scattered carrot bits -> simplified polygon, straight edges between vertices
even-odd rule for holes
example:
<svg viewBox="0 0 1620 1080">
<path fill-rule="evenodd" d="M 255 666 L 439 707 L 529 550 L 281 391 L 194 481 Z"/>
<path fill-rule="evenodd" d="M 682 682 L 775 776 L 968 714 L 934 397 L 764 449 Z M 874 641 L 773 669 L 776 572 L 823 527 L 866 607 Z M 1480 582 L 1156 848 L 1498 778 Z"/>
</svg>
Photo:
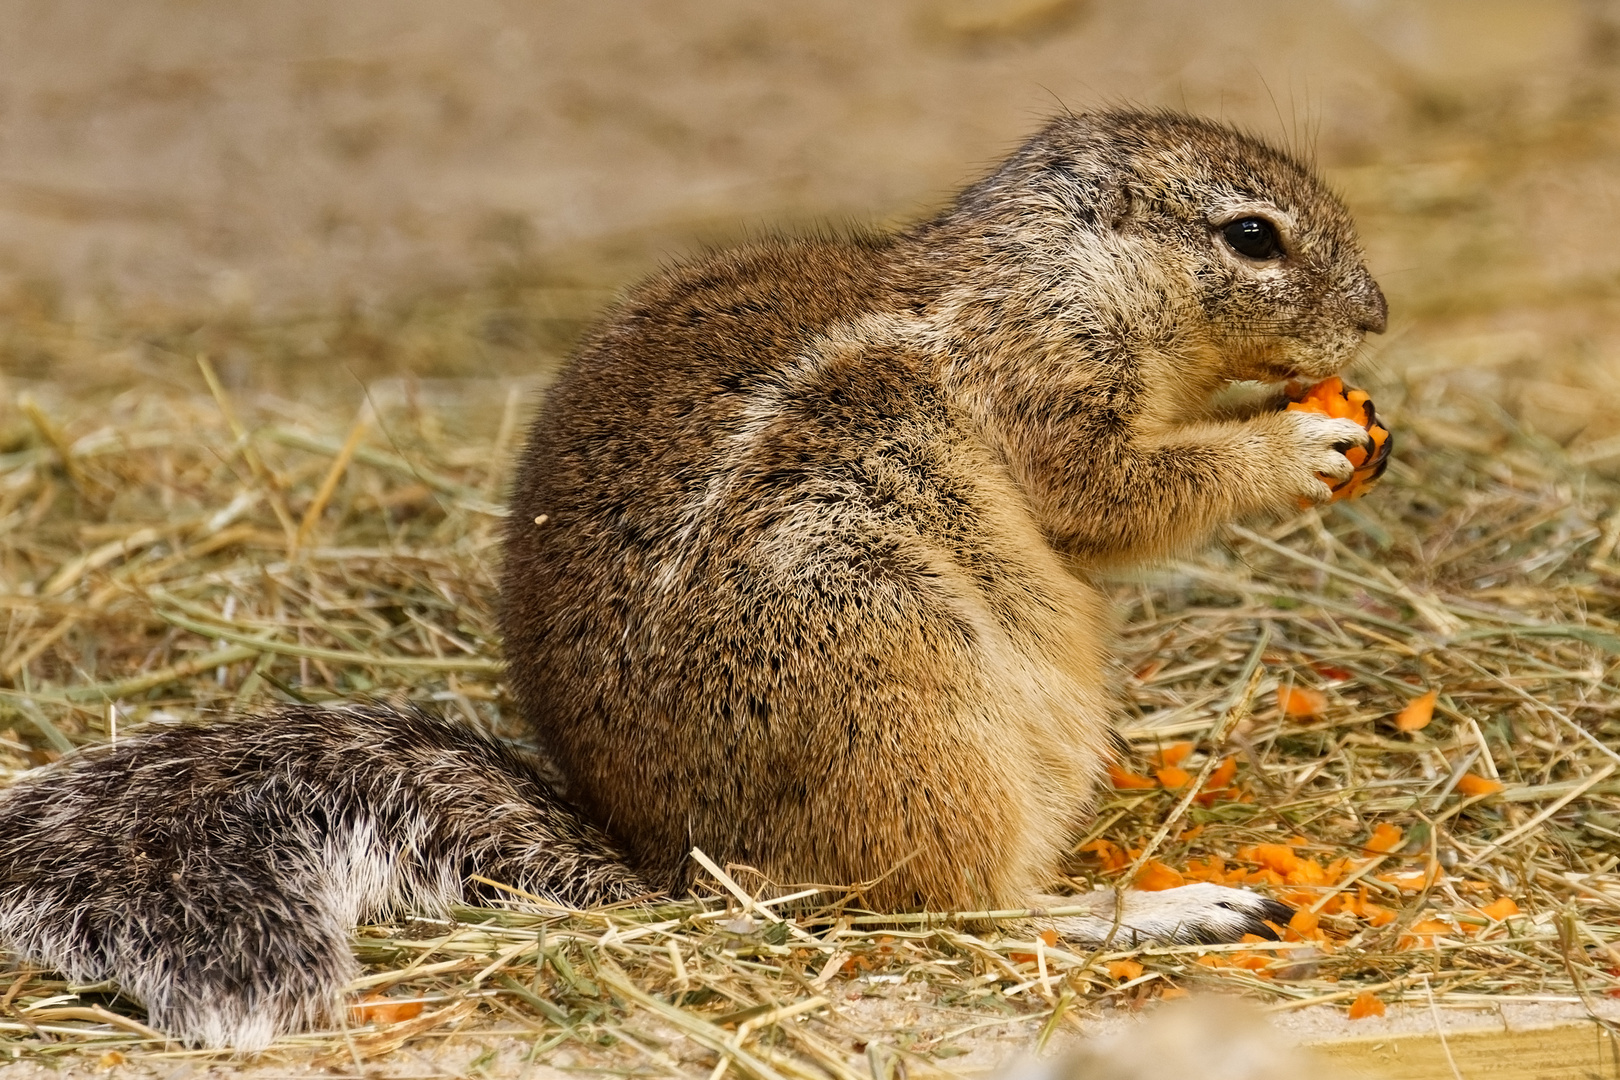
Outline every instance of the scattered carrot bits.
<svg viewBox="0 0 1620 1080">
<path fill-rule="evenodd" d="M 1438 690 L 1432 689 L 1409 703 L 1399 711 L 1395 718 L 1396 727 L 1402 732 L 1414 732 L 1427 727 L 1432 720 L 1434 710 L 1438 697 Z"/>
<path fill-rule="evenodd" d="M 1521 914 L 1521 910 L 1517 904 L 1512 898 L 1504 896 L 1478 909 L 1479 914 L 1494 921 L 1501 921 L 1513 915 Z"/>
<path fill-rule="evenodd" d="M 1158 860 L 1150 859 L 1138 875 L 1134 883 L 1135 888 L 1145 891 L 1160 891 L 1185 885 L 1187 881 L 1182 874 Z"/>
<path fill-rule="evenodd" d="M 1444 872 L 1439 865 L 1431 862 L 1427 869 L 1413 869 L 1393 871 L 1378 875 L 1378 880 L 1394 886 L 1403 892 L 1414 893 L 1430 887 L 1444 879 Z"/>
<path fill-rule="evenodd" d="M 1185 742 L 1167 747 L 1158 757 L 1158 766 L 1151 777 L 1130 771 L 1117 764 L 1107 765 L 1107 772 L 1112 787 L 1118 790 L 1147 790 L 1164 789 L 1173 791 L 1186 788 L 1193 781 L 1193 773 L 1180 765 L 1193 751 L 1193 743 Z M 1216 766 L 1196 797 L 1198 804 L 1207 807 L 1222 799 L 1240 801 L 1248 796 L 1234 785 L 1237 771 L 1236 759 L 1228 756 Z"/>
<path fill-rule="evenodd" d="M 1239 854 L 1247 853 L 1246 857 L 1251 858 L 1266 868 L 1273 870 L 1280 874 L 1286 874 L 1299 866 L 1301 859 L 1290 846 L 1279 844 L 1264 844 L 1242 849 Z"/>
<path fill-rule="evenodd" d="M 1117 789 L 1150 789 L 1159 786 L 1155 780 L 1145 776 L 1129 772 L 1114 764 L 1110 764 L 1107 768 L 1108 774 L 1113 787 Z"/>
<path fill-rule="evenodd" d="M 1278 707 L 1285 716 L 1296 718 L 1308 718 L 1320 715 L 1327 707 L 1327 699 L 1325 695 L 1313 689 L 1295 686 L 1289 687 L 1278 688 Z"/>
<path fill-rule="evenodd" d="M 1179 766 L 1192 752 L 1195 746 L 1190 740 L 1176 743 L 1164 748 L 1159 755 L 1159 762 L 1162 766 L 1169 767 Z"/>
<path fill-rule="evenodd" d="M 1037 963 L 1039 958 L 1037 953 L 1020 951 L 1010 951 L 1007 959 L 1016 964 L 1030 964 Z M 1058 940 L 1057 930 L 1049 928 L 1040 932 L 1037 938 L 1048 948 L 1056 947 Z"/>
<path fill-rule="evenodd" d="M 1358 995 L 1349 1007 L 1348 1014 L 1349 1019 L 1356 1020 L 1372 1017 L 1381 1017 L 1385 1015 L 1387 1010 L 1385 1004 L 1375 995 L 1368 990 Z"/>
<path fill-rule="evenodd" d="M 1229 756 L 1222 761 L 1210 775 L 1206 784 L 1206 789 L 1215 789 L 1228 787 L 1235 777 L 1237 768 L 1236 757 Z"/>
<path fill-rule="evenodd" d="M 1318 929 L 1320 921 L 1319 915 L 1304 909 L 1295 911 L 1288 924 L 1288 930 L 1302 938 L 1312 936 Z"/>
<path fill-rule="evenodd" d="M 1392 852 L 1401 846 L 1404 838 L 1403 830 L 1387 823 L 1380 823 L 1374 829 L 1367 842 L 1363 845 L 1364 849 L 1372 853 L 1383 854 Z"/>
<path fill-rule="evenodd" d="M 1329 883 L 1325 868 L 1316 860 L 1307 858 L 1300 858 L 1296 866 L 1285 874 L 1285 879 L 1289 885 L 1324 885 Z"/>
<path fill-rule="evenodd" d="M 1133 960 L 1125 959 L 1109 962 L 1104 965 L 1111 977 L 1120 982 L 1127 982 L 1141 976 L 1145 970 L 1142 964 Z"/>
<path fill-rule="evenodd" d="M 1105 871 L 1116 871 L 1125 869 L 1132 863 L 1134 856 L 1106 839 L 1098 839 L 1083 845 L 1079 850 L 1083 853 L 1088 853 L 1097 857 Z"/>
<path fill-rule="evenodd" d="M 1382 927 L 1395 921 L 1397 912 L 1392 908 L 1367 901 L 1362 899 L 1359 904 L 1359 914 L 1373 927 Z"/>
<path fill-rule="evenodd" d="M 1178 789 L 1186 786 L 1192 779 L 1191 774 L 1185 770 L 1174 766 L 1158 769 L 1155 775 L 1161 785 L 1170 789 Z"/>
<path fill-rule="evenodd" d="M 1500 781 L 1483 777 L 1473 773 L 1466 773 L 1457 781 L 1456 790 L 1460 793 L 1469 797 L 1489 795 L 1501 792 L 1505 787 Z"/>
<path fill-rule="evenodd" d="M 1400 945 L 1405 948 L 1434 948 L 1436 935 L 1452 933 L 1452 926 L 1436 918 L 1428 918 L 1416 922 L 1400 935 Z"/>
<path fill-rule="evenodd" d="M 375 1022 L 384 1026 L 416 1018 L 424 1011 L 424 1002 L 390 999 L 381 994 L 373 993 L 350 1005 L 350 1016 L 356 1024 Z"/>
</svg>

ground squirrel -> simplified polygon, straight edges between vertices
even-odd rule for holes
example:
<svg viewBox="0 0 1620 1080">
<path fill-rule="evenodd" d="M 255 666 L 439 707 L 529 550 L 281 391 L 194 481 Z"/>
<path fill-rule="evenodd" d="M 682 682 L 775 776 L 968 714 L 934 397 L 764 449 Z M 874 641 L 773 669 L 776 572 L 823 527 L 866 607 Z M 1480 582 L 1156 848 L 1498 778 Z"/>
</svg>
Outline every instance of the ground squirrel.
<svg viewBox="0 0 1620 1080">
<path fill-rule="evenodd" d="M 510 686 L 561 789 L 525 757 L 423 712 L 372 706 L 288 709 L 253 719 L 151 732 L 30 775 L 0 797 L 0 943 L 82 980 L 111 979 L 146 1003 L 152 1025 L 191 1041 L 250 1049 L 326 1015 L 355 966 L 345 941 L 357 918 L 464 897 L 474 872 L 576 905 L 686 888 L 694 845 L 781 883 L 862 884 L 877 909 L 1022 909 L 1051 881 L 1109 759 L 1111 618 L 1103 574 L 1199 544 L 1223 523 L 1324 501 L 1366 434 L 1356 422 L 1281 409 L 1280 382 L 1335 374 L 1386 317 L 1345 210 L 1303 164 L 1228 126 L 1168 113 L 1118 111 L 1057 118 L 937 217 L 898 234 L 764 241 L 698 259 L 640 284 L 588 339 L 545 401 L 519 465 L 506 535 L 502 620 Z M 1249 891 L 1198 885 L 1156 894 L 1090 894 L 1098 914 L 1062 921 L 1063 932 L 1093 941 L 1117 931 L 1168 938 L 1234 938 L 1287 911 Z"/>
</svg>

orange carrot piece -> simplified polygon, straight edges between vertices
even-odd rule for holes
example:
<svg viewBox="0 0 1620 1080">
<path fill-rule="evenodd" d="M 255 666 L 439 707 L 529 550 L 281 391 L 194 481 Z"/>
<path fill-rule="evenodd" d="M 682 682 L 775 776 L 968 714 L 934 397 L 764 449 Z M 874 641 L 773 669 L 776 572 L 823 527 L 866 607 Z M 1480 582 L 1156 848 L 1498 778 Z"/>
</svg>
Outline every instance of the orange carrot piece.
<svg viewBox="0 0 1620 1080">
<path fill-rule="evenodd" d="M 1158 786 L 1156 781 L 1148 777 L 1129 772 L 1114 764 L 1109 764 L 1107 770 L 1113 787 L 1117 789 L 1152 789 Z"/>
<path fill-rule="evenodd" d="M 1320 920 L 1318 914 L 1302 909 L 1296 911 L 1289 921 L 1287 929 L 1302 938 L 1310 935 L 1318 928 Z"/>
<path fill-rule="evenodd" d="M 1280 874 L 1286 874 L 1298 868 L 1302 860 L 1290 846 L 1282 844 L 1264 844 L 1254 846 L 1252 857 L 1264 867 Z"/>
<path fill-rule="evenodd" d="M 1080 847 L 1080 852 L 1096 855 L 1105 870 L 1112 871 L 1123 869 L 1130 865 L 1133 857 L 1111 842 L 1104 839 L 1097 839 Z"/>
<path fill-rule="evenodd" d="M 1362 845 L 1364 849 L 1373 853 L 1384 854 L 1395 851 L 1403 843 L 1404 833 L 1400 828 L 1387 823 L 1379 823 L 1374 829 L 1368 840 Z"/>
<path fill-rule="evenodd" d="M 1158 860 L 1149 860 L 1138 875 L 1133 886 L 1141 891 L 1161 891 L 1186 885 L 1186 879 L 1184 875 Z"/>
<path fill-rule="evenodd" d="M 1434 948 L 1436 935 L 1452 933 L 1453 929 L 1450 925 L 1438 919 L 1429 918 L 1416 922 L 1400 935 L 1400 946 L 1407 948 Z"/>
<path fill-rule="evenodd" d="M 1295 718 L 1306 718 L 1318 716 L 1326 708 L 1327 700 L 1325 695 L 1313 689 L 1298 686 L 1288 687 L 1278 688 L 1278 700 L 1279 708 L 1285 716 Z"/>
<path fill-rule="evenodd" d="M 1195 744 L 1189 741 L 1182 741 L 1166 747 L 1159 753 L 1159 762 L 1163 767 L 1178 767 L 1192 752 Z"/>
<path fill-rule="evenodd" d="M 1434 709 L 1438 698 L 1438 689 L 1432 689 L 1411 701 L 1398 712 L 1395 718 L 1395 724 L 1400 731 L 1413 732 L 1423 729 L 1432 721 Z"/>
<path fill-rule="evenodd" d="M 1481 915 L 1494 921 L 1501 921 L 1513 915 L 1521 914 L 1521 910 L 1517 904 L 1512 898 L 1504 896 L 1477 910 Z"/>
<path fill-rule="evenodd" d="M 1369 991 L 1362 993 L 1355 998 L 1348 1010 L 1348 1019 L 1357 1020 L 1372 1017 L 1382 1017 L 1387 1013 L 1386 1005 L 1373 993 Z"/>
<path fill-rule="evenodd" d="M 1362 900 L 1359 905 L 1359 913 L 1367 922 L 1371 926 L 1376 928 L 1390 924 L 1396 919 L 1397 913 L 1394 909 L 1386 906 Z"/>
<path fill-rule="evenodd" d="M 1178 767 L 1167 767 L 1156 770 L 1155 774 L 1160 784 L 1169 789 L 1176 789 L 1184 787 L 1191 781 L 1192 777 L 1188 771 Z"/>
<path fill-rule="evenodd" d="M 354 1023 L 361 1024 L 372 1022 L 388 1025 L 416 1018 L 424 1011 L 425 1005 L 419 1001 L 404 1001 L 388 998 L 380 994 L 373 993 L 350 1005 L 350 1014 Z"/>
<path fill-rule="evenodd" d="M 1378 422 L 1367 392 L 1357 389 L 1345 389 L 1341 378 L 1333 377 L 1310 387 L 1296 400 L 1290 402 L 1284 407 L 1290 411 L 1312 412 L 1338 418 L 1354 419 L 1368 431 L 1372 447 L 1351 447 L 1344 452 L 1356 471 L 1345 481 L 1334 481 L 1324 475 L 1320 477 L 1332 487 L 1332 501 L 1359 497 L 1365 494 L 1381 475 L 1388 455 L 1389 431 Z M 1313 501 L 1302 498 L 1301 507 L 1306 509 Z"/>
<path fill-rule="evenodd" d="M 1504 790 L 1504 786 L 1500 781 L 1479 776 L 1470 772 L 1460 777 L 1456 785 L 1456 790 L 1466 796 L 1470 797 L 1494 794 Z"/>
<path fill-rule="evenodd" d="M 1143 974 L 1144 968 L 1142 964 L 1134 960 L 1125 959 L 1109 962 L 1104 965 L 1110 976 L 1121 982 L 1126 982 L 1139 977 Z"/>
<path fill-rule="evenodd" d="M 1292 885 L 1324 885 L 1329 882 L 1325 868 L 1315 859 L 1300 857 L 1294 868 L 1286 872 L 1285 876 L 1288 883 Z"/>
</svg>

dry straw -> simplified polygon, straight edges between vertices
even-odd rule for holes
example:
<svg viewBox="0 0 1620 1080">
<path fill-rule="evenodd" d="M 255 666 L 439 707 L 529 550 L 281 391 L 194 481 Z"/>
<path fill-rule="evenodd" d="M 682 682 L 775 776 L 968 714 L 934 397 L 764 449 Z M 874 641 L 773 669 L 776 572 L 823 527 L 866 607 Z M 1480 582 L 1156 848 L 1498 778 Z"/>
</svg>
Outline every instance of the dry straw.
<svg viewBox="0 0 1620 1080">
<path fill-rule="evenodd" d="M 859 897 L 824 889 L 778 904 L 743 870 L 710 865 L 708 892 L 658 905 L 569 913 L 509 890 L 501 906 L 361 928 L 354 944 L 366 967 L 354 994 L 382 994 L 394 1009 L 355 1013 L 343 1030 L 288 1038 L 271 1054 L 354 1063 L 404 1045 L 504 1033 L 522 1040 L 532 1060 L 621 1072 L 783 1080 L 944 1071 L 986 1031 L 1043 1042 L 1079 1017 L 1210 984 L 1243 991 L 1279 1010 L 1374 995 L 1442 1008 L 1503 1001 L 1594 1002 L 1620 993 L 1620 760 L 1610 747 L 1620 741 L 1620 487 L 1490 409 L 1420 397 L 1393 381 L 1373 388 L 1399 442 L 1392 473 L 1370 498 L 1268 527 L 1232 530 L 1218 550 L 1122 584 L 1125 772 L 1149 775 L 1175 755 L 1198 784 L 1236 757 L 1228 798 L 1154 787 L 1104 791 L 1092 831 L 1075 844 L 1073 889 L 1148 871 L 1194 874 L 1212 864 L 1259 879 L 1281 855 L 1333 869 L 1327 880 L 1261 883 L 1319 916 L 1317 931 L 1275 948 L 1182 946 L 1078 952 L 1010 917 L 1001 929 L 955 912 L 886 920 L 859 911 Z M 373 384 L 366 400 L 331 408 L 229 388 L 213 368 L 174 365 L 116 395 L 76 395 L 62 382 L 7 385 L 0 457 L 0 782 L 72 748 L 154 722 L 356 695 L 410 696 L 502 736 L 521 738 L 500 680 L 492 615 L 502 485 L 529 388 L 502 379 Z M 39 1057 L 83 1050 L 129 1060 L 198 1055 L 163 1043 L 131 1003 L 33 971 L 0 975 L 0 1052 Z M 1393 717 L 1430 688 L 1438 691 L 1432 723 L 1408 733 Z M 1278 693 L 1320 692 L 1311 715 L 1286 716 Z"/>
</svg>

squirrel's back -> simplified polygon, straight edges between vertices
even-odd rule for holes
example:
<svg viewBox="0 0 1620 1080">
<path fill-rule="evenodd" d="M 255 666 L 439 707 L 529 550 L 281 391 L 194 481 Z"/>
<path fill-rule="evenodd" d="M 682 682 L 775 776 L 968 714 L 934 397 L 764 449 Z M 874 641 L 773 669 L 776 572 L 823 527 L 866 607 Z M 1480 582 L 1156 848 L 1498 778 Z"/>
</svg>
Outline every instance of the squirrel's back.
<svg viewBox="0 0 1620 1080">
<path fill-rule="evenodd" d="M 941 384 L 921 310 L 936 298 L 903 263 L 913 255 L 895 238 L 765 243 L 672 270 L 637 290 L 549 393 L 515 478 L 501 595 L 510 680 L 524 713 L 567 778 L 569 795 L 619 839 L 657 884 L 682 887 L 694 843 L 717 858 L 752 865 L 775 880 L 856 883 L 884 878 L 869 899 L 880 906 L 1015 903 L 1033 884 L 1025 867 L 1049 862 L 1083 808 L 1106 741 L 1102 689 L 1106 617 L 1095 591 L 1060 568 L 998 464 Z M 1034 783 L 983 785 L 968 774 L 1028 775 Z M 986 833 L 982 819 L 1028 824 Z"/>
</svg>

